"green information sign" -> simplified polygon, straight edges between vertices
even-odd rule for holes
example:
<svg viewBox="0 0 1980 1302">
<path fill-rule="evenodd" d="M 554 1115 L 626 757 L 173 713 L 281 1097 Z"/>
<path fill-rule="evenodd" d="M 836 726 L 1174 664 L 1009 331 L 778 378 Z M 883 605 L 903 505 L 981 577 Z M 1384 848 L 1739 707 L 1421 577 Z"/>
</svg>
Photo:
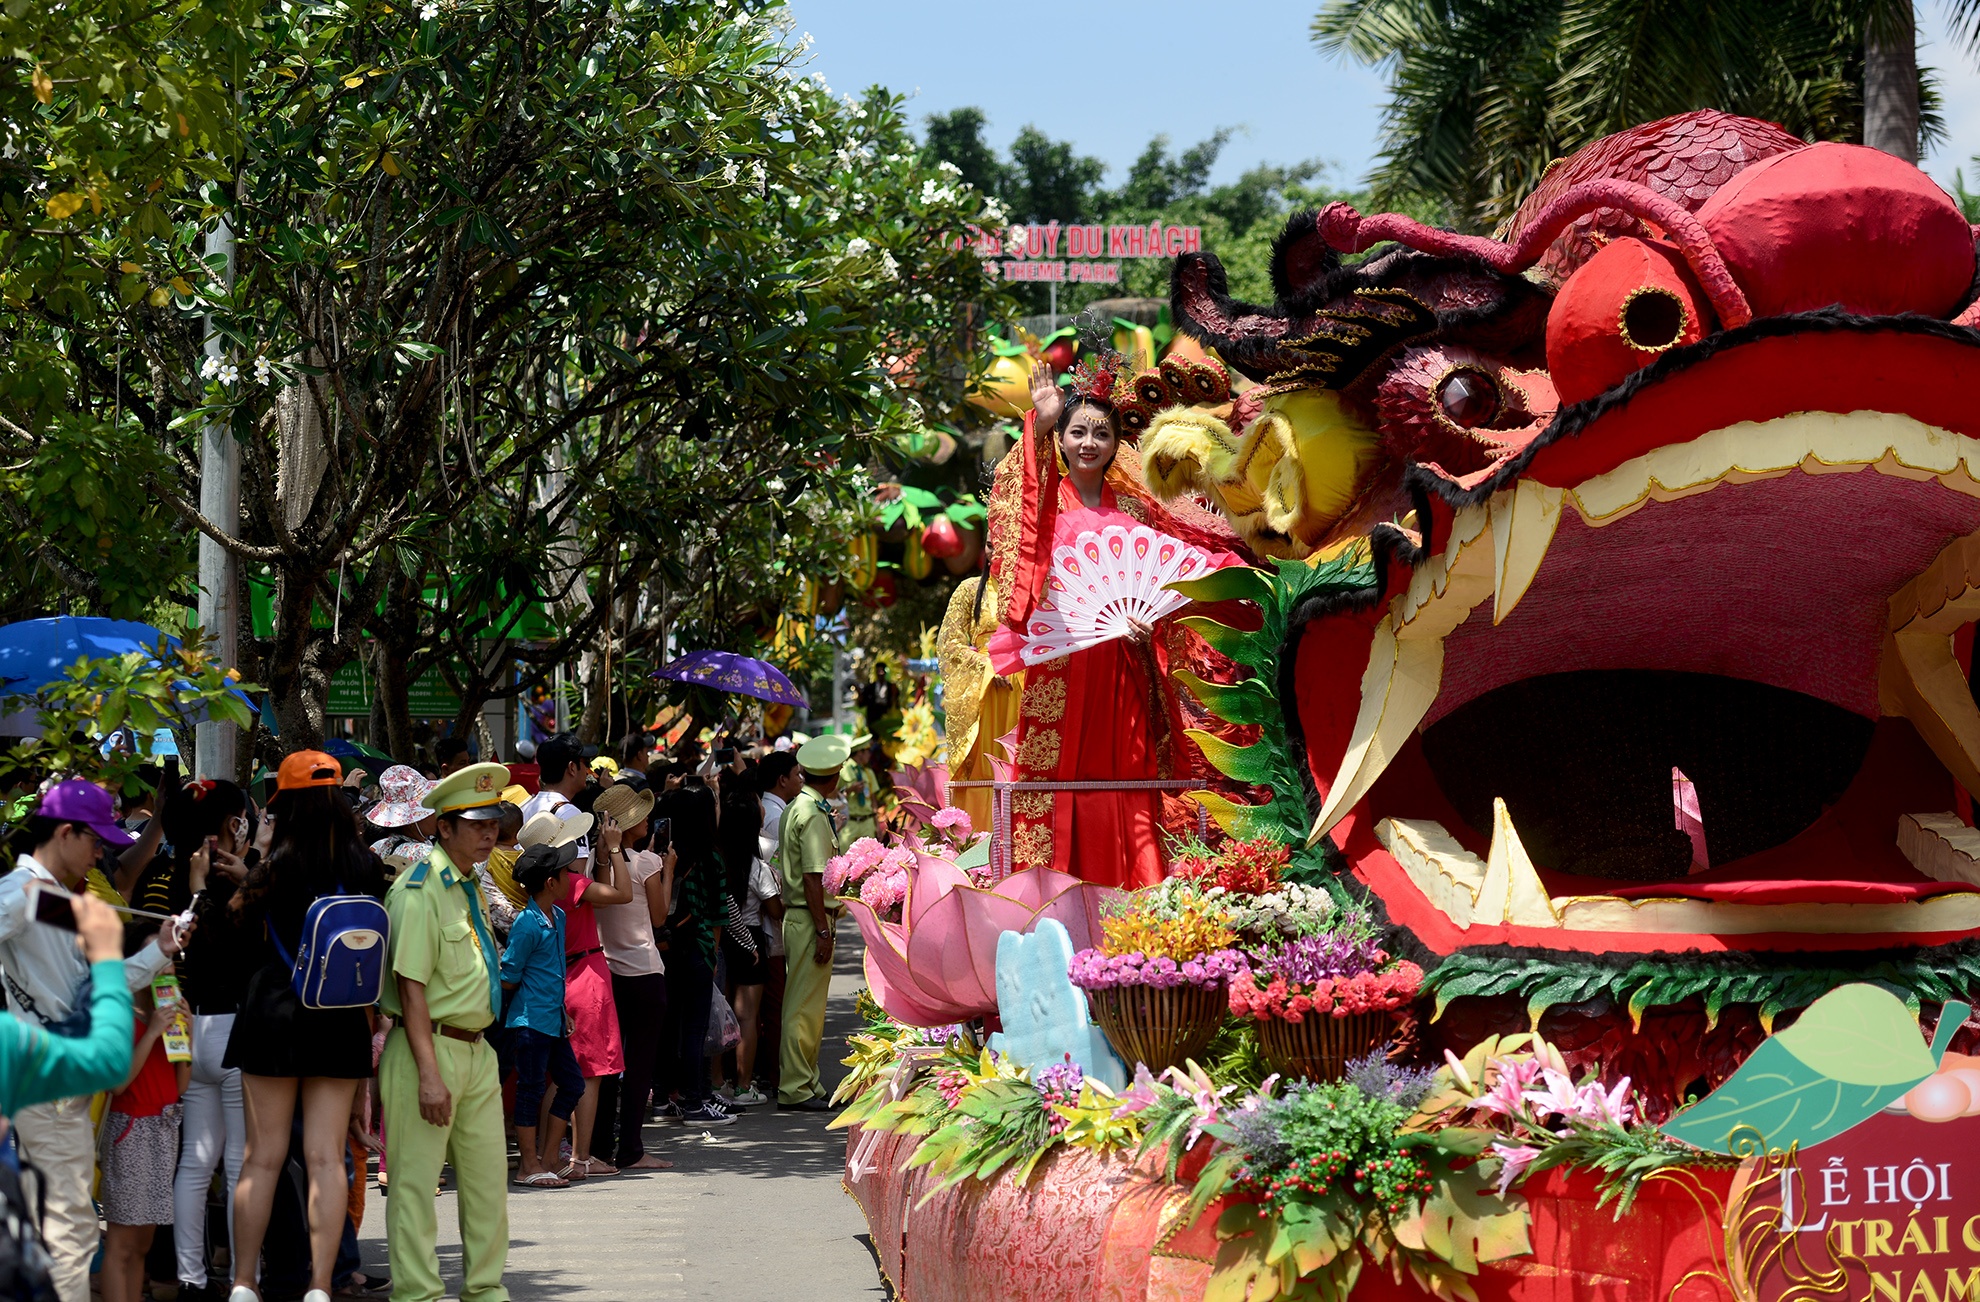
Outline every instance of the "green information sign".
<svg viewBox="0 0 1980 1302">
<path fill-rule="evenodd" d="M 375 694 L 377 680 L 364 672 L 360 661 L 350 661 L 333 674 L 326 703 L 326 713 L 330 715 L 369 715 Z M 453 718 L 458 714 L 461 703 L 457 695 L 449 689 L 437 668 L 430 668 L 411 685 L 408 694 L 409 713 L 416 718 Z"/>
</svg>

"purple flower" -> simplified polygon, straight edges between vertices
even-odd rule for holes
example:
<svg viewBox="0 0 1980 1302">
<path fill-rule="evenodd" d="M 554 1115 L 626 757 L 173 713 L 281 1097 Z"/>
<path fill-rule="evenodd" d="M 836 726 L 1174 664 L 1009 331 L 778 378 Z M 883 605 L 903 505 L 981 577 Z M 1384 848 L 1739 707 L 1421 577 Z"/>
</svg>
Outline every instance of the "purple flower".
<svg viewBox="0 0 1980 1302">
<path fill-rule="evenodd" d="M 1300 937 L 1261 957 L 1259 967 L 1269 976 L 1283 977 L 1289 985 L 1310 986 L 1322 980 L 1350 977 L 1377 970 L 1388 958 L 1372 938 L 1354 939 L 1332 935 Z"/>
</svg>

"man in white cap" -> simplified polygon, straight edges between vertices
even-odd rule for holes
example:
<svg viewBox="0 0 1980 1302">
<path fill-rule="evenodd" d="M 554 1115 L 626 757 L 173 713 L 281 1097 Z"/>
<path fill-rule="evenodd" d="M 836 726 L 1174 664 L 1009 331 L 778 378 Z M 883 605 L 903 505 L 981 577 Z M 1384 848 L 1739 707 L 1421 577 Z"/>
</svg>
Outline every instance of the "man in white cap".
<svg viewBox="0 0 1980 1302">
<path fill-rule="evenodd" d="M 805 773 L 804 789 L 785 809 L 779 837 L 779 855 L 785 910 L 783 930 L 787 967 L 780 1051 L 779 1103 L 782 1108 L 810 1111 L 829 1111 L 831 1106 L 818 1066 L 831 973 L 836 923 L 842 908 L 826 899 L 822 879 L 828 861 L 837 851 L 828 801 L 838 788 L 842 766 L 862 739 L 830 733 L 806 742 L 797 752 L 798 763 Z"/>
</svg>

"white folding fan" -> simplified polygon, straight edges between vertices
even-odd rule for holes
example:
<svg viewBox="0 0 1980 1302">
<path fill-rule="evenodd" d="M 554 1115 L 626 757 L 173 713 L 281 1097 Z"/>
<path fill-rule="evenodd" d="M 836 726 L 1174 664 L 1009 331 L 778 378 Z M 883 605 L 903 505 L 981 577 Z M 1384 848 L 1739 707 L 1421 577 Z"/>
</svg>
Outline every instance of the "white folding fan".
<svg viewBox="0 0 1980 1302">
<path fill-rule="evenodd" d="M 1044 593 L 1027 622 L 1018 655 L 1026 666 L 1047 662 L 1075 651 L 1132 634 L 1134 623 L 1150 625 L 1190 601 L 1164 585 L 1200 576 L 1213 568 L 1209 552 L 1142 525 L 1112 525 L 1084 532 L 1055 547 Z"/>
</svg>

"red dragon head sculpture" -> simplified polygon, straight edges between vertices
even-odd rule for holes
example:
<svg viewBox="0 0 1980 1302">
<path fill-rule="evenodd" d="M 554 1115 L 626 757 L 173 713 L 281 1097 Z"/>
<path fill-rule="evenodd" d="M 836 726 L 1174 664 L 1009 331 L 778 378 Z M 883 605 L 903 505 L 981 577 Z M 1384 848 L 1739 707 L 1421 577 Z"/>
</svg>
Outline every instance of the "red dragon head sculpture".
<svg viewBox="0 0 1980 1302">
<path fill-rule="evenodd" d="M 1497 241 L 1337 206 L 1295 218 L 1276 249 L 1274 306 L 1230 302 L 1214 256 L 1188 254 L 1175 269 L 1175 318 L 1257 386 L 1240 397 L 1218 458 L 1159 420 L 1143 444 L 1152 479 L 1226 507 L 1280 492 L 1277 535 L 1253 522 L 1256 549 L 1282 557 L 1359 561 L 1368 582 L 1308 593 L 1285 612 L 1276 675 L 1288 742 L 1304 761 L 1312 836 L 1432 962 L 1449 1038 L 1468 1045 L 1488 1023 L 1556 1009 L 1551 1032 L 1605 1067 L 1644 1072 L 1670 1097 L 1722 1075 L 1771 1018 L 1850 978 L 1883 977 L 1935 1002 L 1980 979 L 1980 844 L 1970 792 L 1980 791 L 1980 719 L 1972 684 L 1972 622 L 1980 613 L 1980 337 L 1974 326 L 1975 238 L 1952 199 L 1911 165 L 1857 145 L 1805 144 L 1771 126 L 1708 111 L 1625 131 L 1560 163 Z M 1315 467 L 1351 467 L 1352 484 L 1297 482 Z M 1300 426 L 1298 395 L 1325 408 Z"/>
</svg>

